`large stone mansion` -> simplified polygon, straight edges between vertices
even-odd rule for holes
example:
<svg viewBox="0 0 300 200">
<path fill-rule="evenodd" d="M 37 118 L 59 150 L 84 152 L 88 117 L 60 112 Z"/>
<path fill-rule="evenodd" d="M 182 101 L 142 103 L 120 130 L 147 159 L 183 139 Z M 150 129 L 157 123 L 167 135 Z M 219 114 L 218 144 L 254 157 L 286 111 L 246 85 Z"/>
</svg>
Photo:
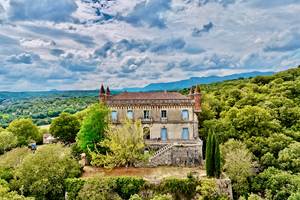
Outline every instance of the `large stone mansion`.
<svg viewBox="0 0 300 200">
<path fill-rule="evenodd" d="M 183 165 L 190 166 L 202 164 L 202 142 L 199 138 L 198 127 L 198 119 L 197 114 L 201 113 L 201 94 L 199 89 L 191 90 L 189 95 L 185 96 L 179 93 L 175 92 L 125 92 L 115 95 L 111 95 L 108 87 L 106 92 L 102 84 L 100 91 L 100 101 L 104 102 L 111 110 L 111 121 L 115 126 L 120 126 L 125 119 L 129 119 L 134 121 L 139 120 L 142 122 L 145 142 L 149 148 L 157 151 L 150 160 L 153 165 Z"/>
</svg>

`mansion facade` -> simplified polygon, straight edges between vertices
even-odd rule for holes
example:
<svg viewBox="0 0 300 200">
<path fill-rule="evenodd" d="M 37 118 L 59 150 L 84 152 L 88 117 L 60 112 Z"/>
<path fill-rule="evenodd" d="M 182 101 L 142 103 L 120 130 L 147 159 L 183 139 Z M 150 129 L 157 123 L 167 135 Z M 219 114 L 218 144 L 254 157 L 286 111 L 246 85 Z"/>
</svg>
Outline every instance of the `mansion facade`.
<svg viewBox="0 0 300 200">
<path fill-rule="evenodd" d="M 183 164 L 182 157 L 188 157 L 184 159 L 184 164 L 187 165 L 188 160 L 194 164 L 200 164 L 202 160 L 202 142 L 199 138 L 198 127 L 198 115 L 201 111 L 201 94 L 199 88 L 194 90 L 192 87 L 189 95 L 185 96 L 179 93 L 175 92 L 125 92 L 115 95 L 110 94 L 109 87 L 106 91 L 102 85 L 100 92 L 100 101 L 104 102 L 111 110 L 111 122 L 115 125 L 120 127 L 127 118 L 134 121 L 141 120 L 144 135 L 145 143 L 157 150 L 156 157 L 152 159 L 158 163 L 157 165 L 168 164 Z M 173 156 L 177 154 L 183 154 L 183 156 L 179 156 L 179 162 L 178 160 L 178 156 Z M 162 159 L 162 164 L 160 159 Z"/>
</svg>

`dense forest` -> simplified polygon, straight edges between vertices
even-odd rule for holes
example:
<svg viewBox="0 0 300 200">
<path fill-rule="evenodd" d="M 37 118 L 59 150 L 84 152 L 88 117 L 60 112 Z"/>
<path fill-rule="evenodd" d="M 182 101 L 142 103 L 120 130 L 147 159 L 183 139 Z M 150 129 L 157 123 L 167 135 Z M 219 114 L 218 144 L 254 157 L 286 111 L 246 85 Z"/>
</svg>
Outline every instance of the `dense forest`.
<svg viewBox="0 0 300 200">
<path fill-rule="evenodd" d="M 73 114 L 84 109 L 89 105 L 93 103 L 97 102 L 97 92 L 85 94 L 84 96 L 81 96 L 81 92 L 77 92 L 73 91 L 72 96 L 65 92 L 63 93 L 51 94 L 40 95 L 38 92 L 31 96 L 25 95 L 20 95 L 14 98 L 10 98 L 6 97 L 6 99 L 3 98 L 0 104 L 0 126 L 7 127 L 11 121 L 20 118 L 32 118 L 35 124 L 40 125 L 47 125 L 51 123 L 51 119 L 57 117 L 60 113 L 65 112 Z M 73 95 L 75 94 L 79 95 L 76 97 Z"/>
<path fill-rule="evenodd" d="M 242 79 L 201 86 L 203 102 L 202 107 L 202 112 L 199 117 L 200 123 L 200 137 L 206 141 L 208 131 L 213 129 L 221 144 L 233 143 L 233 139 L 240 144 L 235 147 L 241 151 L 236 151 L 236 157 L 242 156 L 241 150 L 244 145 L 251 155 L 251 159 L 253 171 L 250 173 L 242 173 L 242 161 L 232 164 L 231 169 L 224 168 L 225 173 L 232 179 L 234 192 L 237 196 L 245 194 L 255 193 L 267 199 L 275 199 L 279 200 L 286 199 L 293 193 L 299 192 L 300 184 L 300 74 L 300 67 L 299 67 L 268 76 L 263 76 L 247 79 Z M 187 95 L 188 90 L 181 91 Z M 232 170 L 236 166 L 236 171 Z"/>
</svg>

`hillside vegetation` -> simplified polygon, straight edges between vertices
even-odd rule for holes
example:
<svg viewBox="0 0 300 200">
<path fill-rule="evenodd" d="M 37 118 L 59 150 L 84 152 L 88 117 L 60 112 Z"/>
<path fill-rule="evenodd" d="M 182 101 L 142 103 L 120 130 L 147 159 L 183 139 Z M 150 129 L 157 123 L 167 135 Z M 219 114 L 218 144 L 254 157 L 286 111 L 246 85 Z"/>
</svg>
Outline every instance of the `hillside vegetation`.
<svg viewBox="0 0 300 200">
<path fill-rule="evenodd" d="M 228 161 L 234 163 L 226 163 L 226 156 L 222 155 L 225 163 L 224 167 L 229 164 L 232 170 L 225 170 L 232 180 L 235 195 L 247 195 L 251 193 L 256 193 L 267 199 L 288 199 L 292 193 L 296 193 L 300 186 L 300 92 L 300 67 L 299 67 L 268 76 L 263 76 L 247 79 L 242 79 L 201 86 L 203 102 L 202 107 L 202 112 L 199 117 L 200 135 L 202 139 L 206 140 L 209 130 L 214 130 L 220 142 L 226 146 L 234 145 L 233 142 L 240 144 L 235 147 L 241 149 L 244 144 L 252 157 L 252 172 L 243 177 L 241 162 L 239 163 L 231 157 Z M 241 151 L 236 151 L 236 159 L 241 155 Z M 235 166 L 236 168 L 235 173 L 230 173 Z M 188 90 L 181 91 L 187 95 Z M 239 181 L 242 179 L 246 180 L 243 182 Z"/>
<path fill-rule="evenodd" d="M 11 121 L 21 118 L 32 118 L 33 122 L 37 125 L 47 125 L 51 123 L 51 119 L 55 117 L 59 116 L 60 113 L 65 112 L 73 114 L 86 108 L 91 104 L 97 102 L 97 96 L 80 96 L 80 92 L 78 92 L 79 97 L 69 96 L 61 96 L 65 94 L 59 94 L 54 96 L 50 94 L 42 96 L 38 96 L 27 97 L 23 97 L 10 99 L 0 102 L 0 127 L 7 127 Z"/>
</svg>

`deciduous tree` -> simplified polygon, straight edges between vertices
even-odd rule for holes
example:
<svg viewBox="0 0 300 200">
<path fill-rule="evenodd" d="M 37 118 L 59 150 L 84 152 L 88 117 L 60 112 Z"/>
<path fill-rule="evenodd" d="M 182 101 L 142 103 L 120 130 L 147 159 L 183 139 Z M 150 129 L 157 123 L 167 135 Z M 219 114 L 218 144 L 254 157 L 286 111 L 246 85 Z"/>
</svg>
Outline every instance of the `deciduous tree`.
<svg viewBox="0 0 300 200">
<path fill-rule="evenodd" d="M 74 116 L 68 113 L 62 113 L 56 118 L 52 121 L 50 128 L 50 133 L 54 136 L 58 138 L 65 143 L 71 143 L 75 142 L 75 140 L 76 136 L 80 129 L 80 124 L 77 118 Z"/>
<path fill-rule="evenodd" d="M 129 120 L 124 122 L 123 126 L 118 128 L 112 127 L 107 131 L 107 138 L 100 142 L 100 146 L 108 149 L 105 155 L 100 154 L 96 152 L 92 152 L 92 164 L 98 166 L 104 166 L 110 168 L 121 166 L 132 166 L 137 162 L 143 160 L 144 156 L 143 151 L 144 147 L 143 132 L 140 120 L 134 123 Z"/>
<path fill-rule="evenodd" d="M 9 150 L 15 147 L 16 147 L 17 143 L 17 137 L 12 133 L 8 131 L 3 131 L 1 132 L 0 130 L 0 154 L 5 153 L 5 151 Z"/>
<path fill-rule="evenodd" d="M 64 198 L 64 179 L 69 178 L 78 177 L 80 174 L 80 167 L 77 161 L 71 157 L 70 149 L 63 146 L 59 144 L 54 144 L 50 145 L 46 145 L 38 148 L 35 154 L 31 154 L 25 157 L 22 163 L 17 167 L 15 171 L 14 178 L 11 182 L 12 188 L 17 190 L 21 192 L 27 196 L 33 196 L 39 199 L 50 199 L 56 200 Z"/>
<path fill-rule="evenodd" d="M 253 168 L 252 158 L 252 154 L 251 153 L 242 142 L 231 139 L 223 145 L 221 146 L 223 159 L 224 159 L 224 163 L 223 168 L 224 172 L 228 175 L 232 182 L 234 192 L 236 197 L 238 197 L 242 195 L 247 195 L 248 189 L 249 191 L 248 177 L 249 177 L 253 175 L 252 167 Z"/>
<path fill-rule="evenodd" d="M 18 145 L 23 146 L 21 145 L 26 145 L 32 141 L 34 141 L 38 140 L 39 134 L 38 127 L 35 125 L 33 123 L 31 119 L 17 119 L 10 123 L 9 127 L 6 129 L 15 135 L 16 137 L 17 135 Z"/>
<path fill-rule="evenodd" d="M 97 144 L 104 139 L 105 135 L 105 132 L 108 128 L 109 117 L 108 116 L 110 111 L 109 110 L 105 105 L 101 104 L 95 104 L 88 108 L 87 114 L 82 123 L 81 129 L 80 130 L 77 136 L 76 140 L 80 148 L 86 152 L 88 152 L 88 150 L 94 151 Z"/>
</svg>

